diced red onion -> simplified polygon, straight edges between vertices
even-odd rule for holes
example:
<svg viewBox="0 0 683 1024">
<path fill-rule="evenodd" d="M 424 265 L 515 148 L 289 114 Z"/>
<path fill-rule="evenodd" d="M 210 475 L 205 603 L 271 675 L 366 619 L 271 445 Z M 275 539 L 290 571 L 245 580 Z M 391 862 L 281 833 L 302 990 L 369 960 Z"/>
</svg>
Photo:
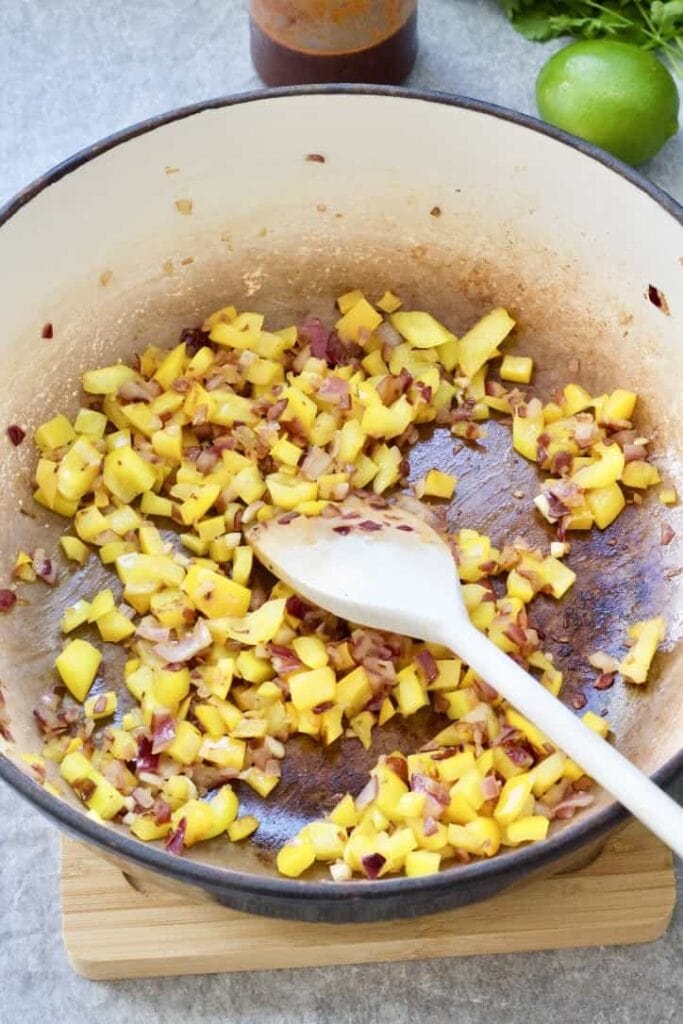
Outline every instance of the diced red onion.
<svg viewBox="0 0 683 1024">
<path fill-rule="evenodd" d="M 438 674 L 438 668 L 435 660 L 429 649 L 424 649 L 416 655 L 416 660 L 427 683 L 432 683 Z"/>
<path fill-rule="evenodd" d="M 352 654 L 355 661 L 359 663 L 369 656 L 373 649 L 374 645 L 372 637 L 369 632 L 362 630 L 356 630 L 352 636 Z"/>
<path fill-rule="evenodd" d="M 10 441 L 15 447 L 20 445 L 24 439 L 26 435 L 25 431 L 20 426 L 13 424 L 5 428 Z"/>
<path fill-rule="evenodd" d="M 338 882 L 349 881 L 352 877 L 352 872 L 350 867 L 343 861 L 333 862 L 329 867 L 330 873 L 334 881 Z"/>
<path fill-rule="evenodd" d="M 195 464 L 198 471 L 205 475 L 211 472 L 216 466 L 220 460 L 220 449 L 212 448 L 203 449 L 197 459 Z"/>
<path fill-rule="evenodd" d="M 311 354 L 315 357 L 326 361 L 330 368 L 341 365 L 348 365 L 363 356 L 363 349 L 353 343 L 345 344 L 334 330 L 330 331 L 318 318 L 311 318 L 298 327 L 298 335 L 303 342 L 310 345 Z"/>
<path fill-rule="evenodd" d="M 143 787 L 136 787 L 131 794 L 137 805 L 146 810 L 150 809 L 154 803 L 154 799 L 150 791 Z"/>
<path fill-rule="evenodd" d="M 127 402 L 132 402 L 139 401 L 148 402 L 159 396 L 162 392 L 160 385 L 155 381 L 130 380 L 125 382 L 118 388 L 118 397 Z"/>
<path fill-rule="evenodd" d="M 285 607 L 287 614 L 299 619 L 303 619 L 307 612 L 311 611 L 313 606 L 297 595 L 293 594 L 288 597 L 286 603 Z"/>
<path fill-rule="evenodd" d="M 576 423 L 573 432 L 576 443 L 581 449 L 589 447 L 599 439 L 600 433 L 598 426 L 592 418 L 588 420 L 581 420 Z"/>
<path fill-rule="evenodd" d="M 367 783 L 355 799 L 356 808 L 360 810 L 364 808 L 373 802 L 378 794 L 379 788 L 377 777 L 372 775 Z"/>
<path fill-rule="evenodd" d="M 644 461 L 647 457 L 647 449 L 642 445 L 628 443 L 623 445 L 623 451 L 625 464 L 635 461 Z"/>
<path fill-rule="evenodd" d="M 301 465 L 301 473 L 308 479 L 312 481 L 316 480 L 322 475 L 326 474 L 332 463 L 332 458 L 328 453 L 318 446 L 314 446 L 310 448 Z"/>
<path fill-rule="evenodd" d="M 292 649 L 284 646 L 271 643 L 268 646 L 268 654 L 274 669 L 278 675 L 285 675 L 299 670 L 303 667 L 301 661 Z"/>
<path fill-rule="evenodd" d="M 375 332 L 378 339 L 382 344 L 394 348 L 401 344 L 403 340 L 398 332 L 389 321 L 383 321 L 378 327 Z"/>
<path fill-rule="evenodd" d="M 156 655 L 167 663 L 185 663 L 210 646 L 213 642 L 211 634 L 204 619 L 198 619 L 192 631 L 179 641 L 170 641 L 157 644 L 153 649 Z"/>
<path fill-rule="evenodd" d="M 404 783 L 408 784 L 408 767 L 406 758 L 397 754 L 386 756 L 385 762 L 391 769 Z"/>
<path fill-rule="evenodd" d="M 267 411 L 266 416 L 267 420 L 274 422 L 278 420 L 287 407 L 288 401 L 285 399 L 280 399 L 273 404 Z"/>
<path fill-rule="evenodd" d="M 549 816 L 552 819 L 567 819 L 573 817 L 577 810 L 590 806 L 594 802 L 595 798 L 593 794 L 588 792 L 577 792 L 572 794 L 555 805 L 550 811 Z"/>
<path fill-rule="evenodd" d="M 153 643 L 166 643 L 169 639 L 170 635 L 170 631 L 169 627 L 162 626 L 154 616 L 149 615 L 142 618 L 138 624 L 136 630 L 136 635 L 141 638 L 149 641 Z"/>
<path fill-rule="evenodd" d="M 366 532 L 375 532 L 382 529 L 382 524 L 377 522 L 373 520 L 364 520 L 358 523 L 357 522 L 358 529 L 362 530 Z"/>
<path fill-rule="evenodd" d="M 619 660 L 601 651 L 598 651 L 588 656 L 588 660 L 591 666 L 599 670 L 604 673 L 616 673 L 619 669 Z"/>
<path fill-rule="evenodd" d="M 46 557 L 45 552 L 42 548 L 37 548 L 33 555 L 32 562 L 33 568 L 37 576 L 46 583 L 51 586 L 55 585 L 57 581 L 57 571 L 52 559 Z"/>
<path fill-rule="evenodd" d="M 632 429 L 621 430 L 611 434 L 610 439 L 613 442 L 624 448 L 628 445 L 634 444 L 638 435 L 636 431 Z"/>
<path fill-rule="evenodd" d="M 478 678 L 475 683 L 475 688 L 481 697 L 483 701 L 492 702 L 496 700 L 498 696 L 498 692 L 483 679 Z"/>
<path fill-rule="evenodd" d="M 412 383 L 413 379 L 411 374 L 403 368 L 397 375 L 387 374 L 378 383 L 376 389 L 378 395 L 385 406 L 391 406 L 401 395 L 405 394 Z"/>
<path fill-rule="evenodd" d="M 152 753 L 157 754 L 166 748 L 173 740 L 176 734 L 176 722 L 170 714 L 162 713 L 155 713 L 153 717 L 152 728 Z"/>
<path fill-rule="evenodd" d="M 349 387 L 348 381 L 345 380 L 332 374 L 324 378 L 317 391 L 316 397 L 335 405 L 342 409 L 346 409 L 350 408 L 351 403 Z"/>
<path fill-rule="evenodd" d="M 170 833 L 166 842 L 165 847 L 168 852 L 177 855 L 181 855 L 183 851 L 187 821 L 183 816 L 180 820 L 175 830 Z"/>
<path fill-rule="evenodd" d="M 364 873 L 369 880 L 373 880 L 377 879 L 386 861 L 385 857 L 378 853 L 374 853 L 362 857 L 361 862 Z"/>
<path fill-rule="evenodd" d="M 499 795 L 502 785 L 499 779 L 492 775 L 486 775 L 481 782 L 481 791 L 486 801 L 496 799 Z"/>
<path fill-rule="evenodd" d="M 7 612 L 14 606 L 17 600 L 17 596 L 14 591 L 7 588 L 0 588 L 0 612 Z"/>
<path fill-rule="evenodd" d="M 135 770 L 138 775 L 142 772 L 149 772 L 154 773 L 158 770 L 159 764 L 159 755 L 154 753 L 152 749 L 152 741 L 148 736 L 143 736 L 138 739 L 138 753 L 134 761 L 135 765 Z"/>
<path fill-rule="evenodd" d="M 411 778 L 410 782 L 411 790 L 415 792 L 424 792 L 428 797 L 432 797 L 441 807 L 441 813 L 445 807 L 447 807 L 450 801 L 450 795 L 448 787 L 444 784 L 421 773 L 414 773 Z"/>
<path fill-rule="evenodd" d="M 171 807 L 164 799 L 157 797 L 153 805 L 153 812 L 155 824 L 160 825 L 170 822 L 172 810 Z"/>
<path fill-rule="evenodd" d="M 526 744 L 520 741 L 515 741 L 511 739 L 506 739 L 499 744 L 506 754 L 513 763 L 520 767 L 526 768 L 531 766 L 534 762 L 534 757 Z"/>
<path fill-rule="evenodd" d="M 550 468 L 552 473 L 561 476 L 568 474 L 571 470 L 572 464 L 572 456 L 569 452 L 561 451 L 554 454 L 551 459 Z"/>
</svg>

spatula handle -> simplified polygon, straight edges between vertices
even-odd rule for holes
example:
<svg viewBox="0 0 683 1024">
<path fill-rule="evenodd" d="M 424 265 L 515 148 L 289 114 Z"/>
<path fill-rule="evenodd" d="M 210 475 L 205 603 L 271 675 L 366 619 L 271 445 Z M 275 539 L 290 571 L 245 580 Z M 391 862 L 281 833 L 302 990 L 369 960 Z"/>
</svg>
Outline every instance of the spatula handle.
<svg viewBox="0 0 683 1024">
<path fill-rule="evenodd" d="M 443 642 L 462 658 L 479 675 L 545 734 L 555 744 L 578 763 L 592 778 L 612 794 L 617 800 L 683 860 L 683 809 L 613 746 L 585 725 L 541 684 L 504 653 L 474 627 L 460 625 L 451 637 L 443 637 Z"/>
</svg>

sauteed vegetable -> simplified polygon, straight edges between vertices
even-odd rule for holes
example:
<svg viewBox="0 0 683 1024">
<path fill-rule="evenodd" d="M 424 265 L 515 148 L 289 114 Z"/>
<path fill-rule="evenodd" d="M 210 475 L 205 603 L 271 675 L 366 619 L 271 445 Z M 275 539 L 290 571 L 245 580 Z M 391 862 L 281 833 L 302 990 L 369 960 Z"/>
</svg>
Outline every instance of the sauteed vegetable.
<svg viewBox="0 0 683 1024">
<path fill-rule="evenodd" d="M 408 501 L 445 531 L 444 501 L 457 495 L 457 478 L 434 467 L 406 494 L 408 451 L 426 423 L 471 443 L 482 437 L 492 414 L 509 419 L 514 449 L 546 473 L 534 505 L 558 533 L 547 551 L 516 538 L 499 550 L 472 523 L 449 536 L 471 619 L 502 648 L 538 674 L 539 684 L 559 695 L 564 680 L 532 624 L 529 607 L 540 592 L 560 601 L 577 577 L 566 563 L 572 530 L 605 529 L 642 490 L 661 482 L 648 457 L 648 441 L 632 427 L 637 395 L 622 388 L 594 397 L 573 381 L 546 403 L 517 387 L 532 380 L 531 359 L 508 355 L 495 367 L 515 322 L 504 309 L 494 309 L 459 338 L 426 311 L 403 311 L 400 299 L 389 291 L 373 304 L 357 290 L 338 298 L 339 318 L 333 328 L 316 319 L 272 331 L 258 313 L 221 308 L 169 350 L 150 345 L 131 366 L 119 363 L 83 374 L 84 403 L 73 421 L 59 413 L 37 428 L 36 500 L 72 524 L 60 541 L 64 555 L 79 567 L 96 557 L 112 571 L 111 586 L 84 594 L 63 616 L 64 647 L 54 662 L 57 682 L 34 711 L 45 740 L 44 754 L 95 816 L 123 821 L 143 841 L 163 839 L 173 853 L 219 835 L 237 843 L 258 829 L 258 819 L 240 813 L 236 779 L 266 798 L 278 784 L 289 737 L 301 732 L 328 746 L 348 734 L 370 749 L 373 732 L 395 715 L 409 716 L 431 704 L 445 726 L 423 750 L 380 758 L 361 794 L 346 794 L 324 820 L 310 823 L 278 853 L 279 871 L 297 877 L 317 860 L 327 862 L 333 879 L 431 873 L 446 861 L 493 856 L 499 849 L 545 838 L 552 820 L 569 817 L 592 801 L 590 778 L 446 649 L 348 624 L 311 605 L 255 565 L 243 530 L 276 514 L 325 516 L 353 491 L 370 492 L 374 501 Z M 620 663 L 598 652 L 594 661 L 600 673 L 642 684 L 664 631 L 661 618 L 632 625 L 630 650 Z M 19 552 L 14 570 L 17 581 L 58 583 L 57 562 L 44 552 Z M 99 676 L 103 643 L 125 648 L 124 688 L 110 689 Z M 606 736 L 609 723 L 589 711 L 584 722 Z M 31 770 L 48 785 L 44 759 L 28 758 Z M 661 500 L 677 500 L 667 486 Z"/>
</svg>

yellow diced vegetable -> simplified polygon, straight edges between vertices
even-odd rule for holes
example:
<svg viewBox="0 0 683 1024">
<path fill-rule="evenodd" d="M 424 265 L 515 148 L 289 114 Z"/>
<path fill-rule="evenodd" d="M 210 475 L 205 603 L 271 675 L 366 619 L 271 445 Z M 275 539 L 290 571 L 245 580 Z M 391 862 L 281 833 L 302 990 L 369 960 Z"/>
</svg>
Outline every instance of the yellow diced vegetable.
<svg viewBox="0 0 683 1024">
<path fill-rule="evenodd" d="M 390 322 L 412 347 L 419 349 L 429 349 L 447 343 L 453 336 L 446 328 L 427 312 L 416 311 L 395 312 L 390 317 Z"/>
<path fill-rule="evenodd" d="M 63 682 L 74 697 L 80 701 L 84 701 L 97 674 L 102 658 L 101 652 L 86 640 L 74 639 L 67 644 L 55 661 L 55 666 Z"/>
<path fill-rule="evenodd" d="M 377 328 L 382 321 L 382 317 L 370 304 L 365 298 L 361 297 L 354 304 L 336 323 L 337 332 L 342 340 L 358 342 L 361 330 L 369 335 Z"/>
<path fill-rule="evenodd" d="M 233 842 L 239 842 L 255 832 L 259 826 L 259 820 L 252 816 L 246 814 L 246 816 L 238 818 L 228 826 L 228 837 Z"/>
<path fill-rule="evenodd" d="M 538 841 L 546 838 L 550 823 L 549 818 L 537 815 L 520 818 L 507 826 L 504 835 L 504 843 L 514 845 L 524 842 Z"/>
<path fill-rule="evenodd" d="M 503 308 L 497 308 L 486 315 L 472 328 L 461 337 L 459 343 L 459 364 L 463 374 L 471 379 L 482 366 L 497 353 L 498 346 L 504 341 L 516 323 Z"/>
<path fill-rule="evenodd" d="M 113 715 L 117 708 L 117 694 L 113 691 L 108 691 L 96 697 L 90 697 L 85 701 L 84 708 L 86 717 L 98 720 Z"/>
<path fill-rule="evenodd" d="M 502 361 L 500 371 L 501 379 L 513 382 L 529 384 L 533 371 L 533 359 L 529 357 L 519 356 L 505 355 Z"/>
<path fill-rule="evenodd" d="M 456 476 L 434 469 L 428 471 L 425 477 L 415 483 L 415 493 L 418 498 L 427 497 L 435 497 L 448 499 L 452 498 L 456 488 L 457 480 Z"/>
<path fill-rule="evenodd" d="M 104 395 L 115 394 L 124 383 L 138 379 L 138 374 L 131 368 L 121 363 L 84 373 L 82 381 L 83 389 L 90 394 L 100 394 Z"/>
<path fill-rule="evenodd" d="M 409 877 L 414 877 L 428 875 L 438 873 L 440 868 L 441 856 L 438 852 L 432 852 L 424 850 L 413 850 L 406 855 L 405 862 L 405 874 Z"/>
<path fill-rule="evenodd" d="M 525 773 L 505 782 L 498 799 L 493 815 L 500 825 L 507 826 L 520 815 L 531 792 L 534 779 L 530 773 Z"/>
<path fill-rule="evenodd" d="M 250 590 L 220 574 L 198 565 L 193 565 L 182 582 L 182 588 L 188 595 L 199 610 L 210 619 L 228 616 L 244 616 L 248 609 L 251 596 Z"/>
<path fill-rule="evenodd" d="M 663 617 L 659 617 L 635 623 L 629 630 L 629 636 L 632 642 L 631 649 L 620 662 L 619 669 L 624 678 L 633 683 L 642 684 L 646 682 L 651 663 L 658 647 L 665 637 L 665 623 Z"/>
<path fill-rule="evenodd" d="M 62 632 L 66 633 L 71 631 L 84 623 L 89 621 L 90 605 L 86 600 L 81 599 L 73 605 L 66 608 L 61 620 L 60 625 Z"/>
<path fill-rule="evenodd" d="M 166 747 L 164 753 L 185 766 L 193 764 L 197 758 L 202 742 L 202 735 L 196 727 L 187 721 L 177 722 L 174 739 Z"/>
<path fill-rule="evenodd" d="M 287 877 L 296 878 L 315 862 L 315 850 L 312 842 L 304 840 L 286 844 L 279 852 L 276 859 L 276 864 L 279 872 Z"/>
<path fill-rule="evenodd" d="M 308 710 L 325 703 L 334 701 L 336 692 L 336 680 L 334 671 L 327 666 L 295 673 L 289 677 L 289 684 L 292 702 L 297 710 Z"/>
<path fill-rule="evenodd" d="M 605 487 L 597 488 L 588 492 L 586 496 L 586 500 L 595 523 L 599 529 L 604 529 L 613 522 L 625 507 L 625 499 L 620 487 L 616 482 Z M 570 523 L 568 528 L 578 528 Z"/>
</svg>

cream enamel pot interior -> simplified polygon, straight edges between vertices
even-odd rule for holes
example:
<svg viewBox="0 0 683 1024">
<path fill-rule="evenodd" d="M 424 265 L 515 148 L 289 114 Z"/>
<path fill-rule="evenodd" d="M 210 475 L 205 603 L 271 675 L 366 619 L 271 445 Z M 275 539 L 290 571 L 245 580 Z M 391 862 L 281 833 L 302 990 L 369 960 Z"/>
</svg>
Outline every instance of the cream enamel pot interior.
<svg viewBox="0 0 683 1024">
<path fill-rule="evenodd" d="M 207 103 L 136 126 L 74 157 L 31 186 L 5 209 L 0 229 L 3 420 L 32 430 L 49 412 L 77 408 L 79 372 L 129 354 L 151 341 L 168 345 L 211 310 L 227 303 L 260 309 L 276 327 L 312 311 L 330 314 L 333 296 L 356 285 L 374 296 L 390 285 L 411 305 L 431 309 L 459 332 L 495 303 L 507 306 L 519 322 L 513 349 L 536 357 L 535 389 L 543 396 L 570 379 L 569 360 L 580 359 L 579 381 L 589 388 L 624 385 L 640 392 L 640 425 L 656 438 L 657 462 L 683 493 L 679 452 L 683 425 L 683 215 L 676 203 L 635 173 L 587 146 L 527 118 L 476 102 L 396 90 L 339 86 L 259 94 Z M 271 849 L 319 811 L 342 784 L 359 787 L 378 750 L 417 744 L 421 725 L 410 720 L 380 736 L 367 758 L 351 740 L 324 755 L 312 744 L 296 744 L 283 781 L 263 812 L 260 847 L 215 840 L 180 859 L 88 817 L 76 802 L 46 793 L 18 767 L 16 753 L 39 748 L 31 707 L 51 677 L 61 609 L 97 581 L 59 565 L 65 581 L 56 589 L 23 587 L 29 603 L 0 619 L 0 679 L 13 741 L 2 743 L 0 775 L 63 828 L 98 847 L 134 874 L 150 872 L 243 910 L 310 920 L 369 920 L 421 914 L 485 898 L 532 871 L 553 869 L 578 853 L 587 857 L 624 814 L 606 795 L 542 843 L 423 878 L 333 884 L 320 875 L 293 881 L 276 876 Z M 554 646 L 566 676 L 565 699 L 583 685 L 591 707 L 607 710 L 621 750 L 665 784 L 683 764 L 683 675 L 675 647 L 683 629 L 680 577 L 682 526 L 678 509 L 661 509 L 654 496 L 643 508 L 630 507 L 606 534 L 581 538 L 571 559 L 580 579 L 563 609 L 565 639 Z M 414 470 L 427 463 L 453 466 L 461 481 L 450 515 L 452 522 L 480 527 L 498 538 L 521 533 L 548 541 L 529 502 L 510 502 L 514 483 L 532 495 L 536 471 L 512 455 L 504 427 L 493 426 L 484 451 L 466 448 L 454 456 L 451 436 L 427 438 L 413 450 Z M 31 502 L 32 446 L 28 440 L 17 450 L 5 441 L 0 496 L 3 574 L 8 577 L 17 547 L 55 547 L 63 526 Z M 664 609 L 669 635 L 650 685 L 642 692 L 620 684 L 601 694 L 591 689 L 586 655 L 597 648 L 618 649 L 629 623 Z M 659 543 L 664 518 L 678 535 L 666 548 Z M 548 608 L 538 613 L 549 634 L 558 612 Z M 179 212 L 179 199 L 192 200 L 191 214 Z M 51 321 L 54 338 L 42 339 L 41 327 Z M 109 686 L 117 679 L 114 663 L 106 665 Z"/>
</svg>

